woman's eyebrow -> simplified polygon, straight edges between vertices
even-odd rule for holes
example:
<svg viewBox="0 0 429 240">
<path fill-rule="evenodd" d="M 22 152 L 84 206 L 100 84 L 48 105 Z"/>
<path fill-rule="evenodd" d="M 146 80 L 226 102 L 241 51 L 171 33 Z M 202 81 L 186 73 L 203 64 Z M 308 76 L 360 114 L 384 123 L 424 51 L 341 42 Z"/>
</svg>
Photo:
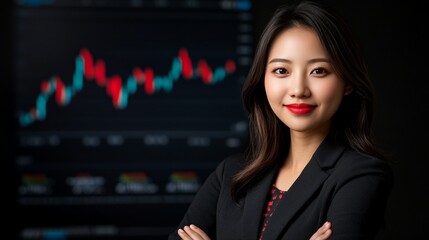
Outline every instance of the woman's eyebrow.
<svg viewBox="0 0 429 240">
<path fill-rule="evenodd" d="M 276 62 L 283 62 L 289 63 L 293 62 L 287 59 L 281 58 L 273 58 L 275 59 L 271 59 L 268 63 L 268 64 Z"/>
<path fill-rule="evenodd" d="M 292 63 L 292 61 L 288 59 L 282 58 L 275 58 L 271 59 L 268 63 L 268 64 L 276 62 L 288 63 Z M 322 62 L 326 62 L 331 63 L 331 60 L 327 58 L 314 58 L 307 61 L 309 63 Z"/>
</svg>

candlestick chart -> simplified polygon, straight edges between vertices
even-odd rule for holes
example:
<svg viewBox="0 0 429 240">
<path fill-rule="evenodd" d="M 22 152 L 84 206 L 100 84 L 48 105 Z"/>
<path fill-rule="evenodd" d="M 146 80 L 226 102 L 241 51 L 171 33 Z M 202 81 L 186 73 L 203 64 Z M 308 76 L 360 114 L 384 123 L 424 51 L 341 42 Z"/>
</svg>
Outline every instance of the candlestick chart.
<svg viewBox="0 0 429 240">
<path fill-rule="evenodd" d="M 128 95 L 136 93 L 139 86 L 143 87 L 144 93 L 151 95 L 162 90 L 169 92 L 173 90 L 173 84 L 181 78 L 187 80 L 192 80 L 198 78 L 206 85 L 213 85 L 225 79 L 226 75 L 234 73 L 237 64 L 232 60 L 227 60 L 223 66 L 214 69 L 203 59 L 198 60 L 194 67 L 189 55 L 188 50 L 184 48 L 179 50 L 177 56 L 173 59 L 170 70 L 167 75 L 163 76 L 155 75 L 154 70 L 148 67 L 143 70 L 139 67 L 133 68 L 130 75 L 124 80 L 120 75 L 106 76 L 106 64 L 104 60 L 99 59 L 94 62 L 91 52 L 84 47 L 80 52 L 75 61 L 75 70 L 72 77 L 72 84 L 66 85 L 60 76 L 53 76 L 48 80 L 44 80 L 40 85 L 41 92 L 37 97 L 36 106 L 29 111 L 21 114 L 19 120 L 21 126 L 26 126 L 37 120 L 44 120 L 47 115 L 46 105 L 49 99 L 54 98 L 58 106 L 64 106 L 69 104 L 74 96 L 83 89 L 84 81 L 95 81 L 99 87 L 105 88 L 106 94 L 110 96 L 112 100 L 112 104 L 115 108 L 122 109 L 126 107 L 128 103 Z"/>
</svg>

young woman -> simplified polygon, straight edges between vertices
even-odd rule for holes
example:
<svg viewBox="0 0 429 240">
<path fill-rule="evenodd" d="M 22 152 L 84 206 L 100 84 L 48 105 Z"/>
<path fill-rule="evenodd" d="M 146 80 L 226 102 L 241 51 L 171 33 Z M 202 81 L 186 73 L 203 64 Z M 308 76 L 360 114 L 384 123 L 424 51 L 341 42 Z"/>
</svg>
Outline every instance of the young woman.
<svg viewBox="0 0 429 240">
<path fill-rule="evenodd" d="M 278 9 L 266 27 L 260 39 L 252 66 L 242 92 L 243 101 L 249 114 L 250 143 L 246 153 L 230 157 L 222 161 L 201 187 L 176 231 L 170 234 L 169 239 L 262 239 L 373 239 L 383 225 L 385 207 L 393 182 L 393 176 L 390 168 L 376 148 L 371 137 L 371 128 L 374 94 L 360 50 L 345 21 L 336 13 L 329 8 L 313 2 L 302 2 L 296 5 Z"/>
</svg>

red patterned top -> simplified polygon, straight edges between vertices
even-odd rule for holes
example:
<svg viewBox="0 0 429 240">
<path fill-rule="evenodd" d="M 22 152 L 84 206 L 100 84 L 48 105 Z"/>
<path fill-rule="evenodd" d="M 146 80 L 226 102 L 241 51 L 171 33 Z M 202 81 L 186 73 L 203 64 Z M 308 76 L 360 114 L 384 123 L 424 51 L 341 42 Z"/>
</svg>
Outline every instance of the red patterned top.
<svg viewBox="0 0 429 240">
<path fill-rule="evenodd" d="M 267 226 L 268 225 L 271 218 L 281 199 L 282 199 L 285 192 L 285 191 L 280 190 L 273 184 L 272 186 L 271 193 L 266 209 L 263 214 L 263 223 L 261 231 L 259 240 L 263 240 L 264 233 Z"/>
</svg>

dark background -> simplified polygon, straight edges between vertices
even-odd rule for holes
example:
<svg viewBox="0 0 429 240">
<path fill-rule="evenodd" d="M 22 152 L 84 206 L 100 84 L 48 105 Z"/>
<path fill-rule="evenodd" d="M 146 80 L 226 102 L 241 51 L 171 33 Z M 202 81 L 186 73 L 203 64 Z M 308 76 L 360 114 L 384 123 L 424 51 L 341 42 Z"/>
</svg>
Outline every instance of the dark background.
<svg viewBox="0 0 429 240">
<path fill-rule="evenodd" d="M 387 207 L 386 220 L 386 231 L 384 239 L 419 239 L 427 234 L 425 230 L 428 223 L 429 211 L 428 203 L 429 175 L 427 165 L 429 160 L 427 134 L 427 112 L 428 107 L 425 101 L 428 89 L 427 55 L 423 54 L 427 49 L 427 41 L 422 37 L 427 30 L 427 19 L 425 15 L 423 1 L 404 1 L 400 2 L 382 1 L 371 1 L 367 2 L 355 1 L 326 0 L 321 2 L 326 2 L 344 14 L 356 31 L 362 43 L 371 76 L 375 84 L 377 95 L 377 107 L 374 125 L 375 135 L 380 144 L 392 157 L 391 163 L 395 176 L 395 184 Z M 13 173 L 13 163 L 10 152 L 13 133 L 10 131 L 13 119 L 7 116 L 12 112 L 11 92 L 12 86 L 10 79 L 11 60 L 12 56 L 10 47 L 13 41 L 7 33 L 10 28 L 10 17 L 6 7 L 7 3 L 3 2 L 1 12 L 1 49 L 0 53 L 1 61 L 0 98 L 2 111 L 1 118 L 1 148 L 3 194 L 2 195 L 2 207 L 3 211 L 2 218 L 7 223 L 1 228 L 6 230 L 6 234 L 14 228 L 13 220 L 20 216 L 14 216 L 15 198 L 16 190 L 10 180 L 14 178 Z M 277 6 L 288 1 L 257 1 L 254 5 L 256 29 L 256 34 L 260 33 Z"/>
</svg>

